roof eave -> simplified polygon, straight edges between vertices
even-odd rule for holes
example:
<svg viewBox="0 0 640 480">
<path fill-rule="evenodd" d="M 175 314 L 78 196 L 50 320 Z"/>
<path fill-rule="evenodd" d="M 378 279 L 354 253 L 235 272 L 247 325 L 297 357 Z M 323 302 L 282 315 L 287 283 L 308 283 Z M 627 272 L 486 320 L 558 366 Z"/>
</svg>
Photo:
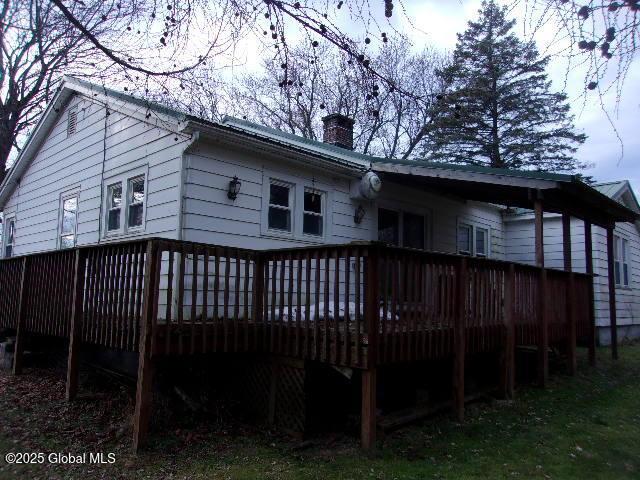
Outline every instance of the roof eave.
<svg viewBox="0 0 640 480">
<path fill-rule="evenodd" d="M 5 204 L 23 174 L 31 159 L 38 151 L 42 142 L 57 119 L 57 112 L 69 99 L 73 95 L 73 91 L 62 84 L 52 100 L 43 113 L 41 118 L 18 157 L 0 185 L 0 210 L 4 210 Z"/>
</svg>

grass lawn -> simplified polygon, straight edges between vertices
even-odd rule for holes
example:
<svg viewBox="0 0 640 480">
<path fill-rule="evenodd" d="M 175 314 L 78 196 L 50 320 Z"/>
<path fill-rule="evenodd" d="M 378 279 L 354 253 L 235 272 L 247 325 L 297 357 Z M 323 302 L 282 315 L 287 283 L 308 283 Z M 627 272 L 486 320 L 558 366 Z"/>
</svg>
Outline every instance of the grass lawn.
<svg viewBox="0 0 640 480">
<path fill-rule="evenodd" d="M 297 443 L 269 432 L 252 430 L 242 426 L 216 425 L 154 433 L 152 446 L 137 457 L 129 453 L 132 404 L 130 392 L 125 387 L 105 389 L 88 399 L 68 405 L 63 400 L 64 382 L 60 374 L 47 370 L 29 370 L 21 377 L 13 378 L 6 372 L 0 373 L 0 455 L 10 452 L 96 452 L 115 453 L 116 462 L 110 465 L 8 465 L 0 458 L 0 479 L 71 478 L 90 480 L 99 478 L 244 479 L 264 478 L 273 479 L 462 479 L 481 478 L 640 479 L 640 344 L 620 347 L 620 360 L 613 364 L 606 349 L 599 350 L 599 366 L 592 370 L 581 361 L 578 376 L 552 375 L 547 390 L 520 386 L 515 403 L 474 404 L 468 407 L 466 423 L 457 424 L 442 416 L 403 429 L 386 437 L 374 454 L 364 454 L 358 449 L 357 439 L 345 436 L 319 438 L 304 450 Z M 580 359 L 586 358 L 586 352 L 579 351 Z"/>
</svg>

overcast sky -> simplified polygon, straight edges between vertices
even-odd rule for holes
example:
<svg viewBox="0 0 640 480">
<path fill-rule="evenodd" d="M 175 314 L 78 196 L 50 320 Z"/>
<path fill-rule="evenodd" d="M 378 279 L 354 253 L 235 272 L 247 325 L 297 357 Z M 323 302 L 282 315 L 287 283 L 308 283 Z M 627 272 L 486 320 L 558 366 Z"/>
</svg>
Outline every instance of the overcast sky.
<svg viewBox="0 0 640 480">
<path fill-rule="evenodd" d="M 595 92 L 590 92 L 585 96 L 585 70 L 577 65 L 567 69 L 567 61 L 564 56 L 553 55 L 549 73 L 556 90 L 567 92 L 576 120 L 576 127 L 588 135 L 588 139 L 577 153 L 578 159 L 594 166 L 583 172 L 600 182 L 625 179 L 630 180 L 635 190 L 640 194 L 640 121 L 640 57 L 632 66 L 625 84 L 622 99 L 616 111 L 615 92 L 602 96 L 615 130 L 600 106 L 600 96 Z M 401 5 L 398 1 L 390 24 L 396 30 L 409 36 L 417 50 L 427 45 L 447 50 L 454 50 L 458 33 L 465 30 L 468 21 L 476 18 L 482 0 L 404 0 Z M 568 45 L 567 41 L 557 40 L 558 29 L 551 24 L 537 31 L 534 37 L 540 51 L 552 53 L 562 50 Z M 536 15 L 525 15 L 525 6 L 531 6 L 531 1 L 520 0 L 523 5 L 513 8 L 512 15 L 517 21 L 516 34 L 530 39 L 531 31 L 529 19 Z M 243 65 L 238 72 L 258 67 L 262 49 L 254 42 L 249 40 L 244 46 Z M 355 37 L 364 36 L 365 30 L 360 22 L 351 22 L 344 18 L 341 27 Z M 382 15 L 381 2 L 369 2 L 376 20 L 383 25 L 386 20 Z M 513 5 L 514 0 L 497 0 Z M 406 15 L 400 11 L 404 6 Z"/>
</svg>

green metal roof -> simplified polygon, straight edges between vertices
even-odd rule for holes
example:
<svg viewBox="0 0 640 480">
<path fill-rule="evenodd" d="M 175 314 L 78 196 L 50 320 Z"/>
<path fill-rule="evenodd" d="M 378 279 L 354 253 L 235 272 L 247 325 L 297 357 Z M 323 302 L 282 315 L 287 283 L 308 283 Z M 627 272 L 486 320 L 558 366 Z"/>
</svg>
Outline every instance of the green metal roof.
<svg viewBox="0 0 640 480">
<path fill-rule="evenodd" d="M 611 198 L 616 197 L 619 192 L 629 183 L 625 180 L 615 181 L 595 184 L 591 186 L 601 193 Z"/>
<path fill-rule="evenodd" d="M 293 147 L 306 147 L 317 153 L 332 157 L 338 157 L 355 161 L 360 163 L 373 165 L 379 163 L 406 165 L 438 169 L 442 169 L 485 174 L 566 182 L 576 181 L 576 177 L 572 175 L 561 174 L 539 171 L 506 169 L 428 161 L 421 159 L 404 160 L 400 159 L 392 159 L 359 153 L 336 146 L 272 128 L 232 116 L 224 116 L 221 122 L 214 122 L 153 101 L 146 100 L 129 93 L 121 92 L 80 79 L 73 77 L 73 80 L 90 89 L 95 89 L 109 96 L 133 103 L 148 108 L 156 110 L 180 120 L 186 120 L 213 125 L 220 125 L 244 131 L 258 134 L 283 144 L 287 144 Z"/>
</svg>

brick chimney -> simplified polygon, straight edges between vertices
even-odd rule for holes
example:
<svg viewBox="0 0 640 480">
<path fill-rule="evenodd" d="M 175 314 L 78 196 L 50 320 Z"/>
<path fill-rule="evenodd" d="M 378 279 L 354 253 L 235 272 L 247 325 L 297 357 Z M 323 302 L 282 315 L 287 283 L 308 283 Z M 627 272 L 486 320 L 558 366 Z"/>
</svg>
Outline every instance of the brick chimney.
<svg viewBox="0 0 640 480">
<path fill-rule="evenodd" d="M 341 147 L 346 149 L 353 150 L 353 128 L 355 121 L 349 117 L 339 114 L 331 114 L 322 118 L 324 129 L 323 142 Z"/>
</svg>

